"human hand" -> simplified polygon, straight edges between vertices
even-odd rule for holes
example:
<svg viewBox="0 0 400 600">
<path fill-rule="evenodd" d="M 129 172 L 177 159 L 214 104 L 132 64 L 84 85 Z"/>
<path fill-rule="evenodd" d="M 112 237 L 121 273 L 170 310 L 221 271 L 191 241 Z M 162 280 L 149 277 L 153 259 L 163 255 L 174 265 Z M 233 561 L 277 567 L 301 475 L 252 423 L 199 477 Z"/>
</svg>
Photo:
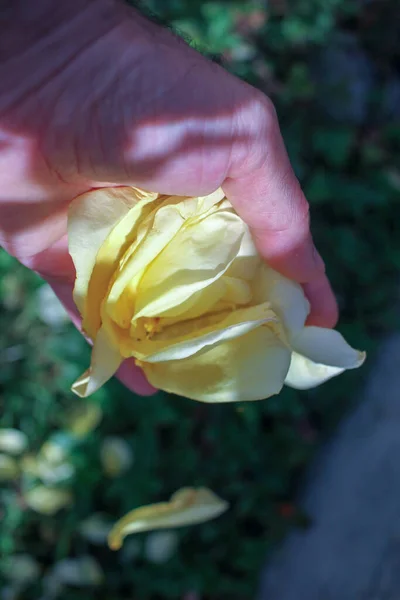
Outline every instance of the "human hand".
<svg viewBox="0 0 400 600">
<path fill-rule="evenodd" d="M 309 228 L 308 206 L 288 159 L 272 104 L 264 95 L 201 56 L 179 39 L 116 0 L 73 0 L 60 6 L 53 0 L 40 0 L 32 6 L 23 0 L 17 0 L 2 14 L 0 48 L 0 244 L 24 264 L 38 272 L 49 282 L 66 307 L 75 323 L 79 321 L 71 296 L 75 271 L 67 250 L 66 227 L 68 205 L 74 197 L 96 187 L 129 184 L 160 193 L 186 195 L 205 195 L 222 186 L 231 203 L 251 229 L 260 253 L 272 267 L 302 284 L 311 303 L 310 324 L 333 327 L 337 317 L 336 303 L 324 271 L 324 265 L 313 245 Z M 125 384 L 139 393 L 153 392 L 140 371 L 128 360 L 120 375 Z"/>
</svg>

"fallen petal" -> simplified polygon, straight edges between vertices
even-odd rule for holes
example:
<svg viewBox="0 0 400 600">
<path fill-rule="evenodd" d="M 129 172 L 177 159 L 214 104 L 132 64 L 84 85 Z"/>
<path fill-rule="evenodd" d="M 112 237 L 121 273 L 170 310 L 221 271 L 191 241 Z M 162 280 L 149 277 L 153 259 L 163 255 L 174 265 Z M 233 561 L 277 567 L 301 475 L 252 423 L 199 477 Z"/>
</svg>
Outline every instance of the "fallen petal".
<svg viewBox="0 0 400 600">
<path fill-rule="evenodd" d="M 48 515 L 53 515 L 63 508 L 71 504 L 72 500 L 72 496 L 71 492 L 67 490 L 47 487 L 40 485 L 24 493 L 24 499 L 27 505 L 32 509 L 41 514 Z"/>
<path fill-rule="evenodd" d="M 118 550 L 122 545 L 123 539 L 130 534 L 157 529 L 179 527 L 201 523 L 215 518 L 227 510 L 228 504 L 207 488 L 184 488 L 174 493 L 169 501 L 141 507 L 130 512 L 115 524 L 108 537 L 108 542 L 111 549 Z"/>
<path fill-rule="evenodd" d="M 28 445 L 28 439 L 26 435 L 21 431 L 17 429 L 11 428 L 0 428 L 0 450 L 10 455 L 17 456 L 23 453 L 27 449 Z"/>
<path fill-rule="evenodd" d="M 11 481 L 15 480 L 19 474 L 19 469 L 17 461 L 12 457 L 5 454 L 0 454 L 0 482 Z"/>
</svg>

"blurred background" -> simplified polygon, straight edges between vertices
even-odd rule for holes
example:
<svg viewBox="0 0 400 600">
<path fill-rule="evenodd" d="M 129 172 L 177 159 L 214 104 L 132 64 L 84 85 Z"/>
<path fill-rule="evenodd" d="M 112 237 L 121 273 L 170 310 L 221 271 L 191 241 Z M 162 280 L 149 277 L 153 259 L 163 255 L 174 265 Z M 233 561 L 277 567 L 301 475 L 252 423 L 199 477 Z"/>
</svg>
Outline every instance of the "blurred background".
<svg viewBox="0 0 400 600">
<path fill-rule="evenodd" d="M 161 393 L 151 398 L 135 397 L 114 380 L 87 401 L 75 398 L 68 389 L 90 359 L 84 340 L 67 321 L 56 299 L 41 281 L 0 250 L 0 600 L 81 600 L 164 600 L 249 600 L 255 597 L 261 566 L 278 541 L 294 527 L 309 527 L 309 516 L 296 505 L 296 491 L 303 472 L 321 444 L 350 410 L 384 333 L 399 328 L 400 204 L 400 6 L 398 0 L 252 0 L 244 1 L 148 0 L 142 4 L 184 36 L 192 44 L 268 94 L 274 100 L 294 168 L 312 206 L 313 231 L 341 306 L 340 329 L 353 346 L 368 350 L 370 358 L 363 370 L 347 373 L 316 390 L 300 393 L 289 389 L 268 401 L 243 405 L 208 406 Z M 110 552 L 105 541 L 111 523 L 135 506 L 167 499 L 178 487 L 207 485 L 230 503 L 232 509 L 217 520 L 198 527 L 131 536 L 120 552 Z"/>
</svg>

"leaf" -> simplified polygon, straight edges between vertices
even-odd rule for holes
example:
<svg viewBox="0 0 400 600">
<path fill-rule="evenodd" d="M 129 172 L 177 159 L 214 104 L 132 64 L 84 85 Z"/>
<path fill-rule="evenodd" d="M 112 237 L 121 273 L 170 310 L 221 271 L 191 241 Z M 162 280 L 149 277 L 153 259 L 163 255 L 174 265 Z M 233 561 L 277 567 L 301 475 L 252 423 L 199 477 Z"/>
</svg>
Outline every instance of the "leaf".
<svg viewBox="0 0 400 600">
<path fill-rule="evenodd" d="M 315 130 L 312 137 L 314 149 L 323 156 L 327 164 L 333 167 L 341 167 L 346 164 L 355 140 L 355 135 L 353 130 L 349 128 L 343 128 L 329 129 L 325 128 Z"/>
<path fill-rule="evenodd" d="M 201 523 L 215 518 L 227 510 L 228 504 L 206 488 L 183 488 L 172 495 L 170 501 L 145 506 L 135 509 L 127 514 L 115 524 L 108 537 L 108 542 L 111 549 L 118 550 L 122 545 L 123 539 L 130 534 L 157 529 L 179 527 Z"/>
</svg>

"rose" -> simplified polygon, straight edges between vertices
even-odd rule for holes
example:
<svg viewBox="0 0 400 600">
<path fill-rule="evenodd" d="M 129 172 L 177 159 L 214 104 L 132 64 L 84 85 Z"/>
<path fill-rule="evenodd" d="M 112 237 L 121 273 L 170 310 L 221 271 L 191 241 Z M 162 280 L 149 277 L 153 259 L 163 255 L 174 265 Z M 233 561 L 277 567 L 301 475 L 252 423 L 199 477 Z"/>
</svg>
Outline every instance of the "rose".
<svg viewBox="0 0 400 600">
<path fill-rule="evenodd" d="M 91 366 L 74 384 L 73 391 L 82 397 L 93 393 L 114 374 L 124 359 L 134 357 L 152 385 L 167 391 L 205 402 L 224 402 L 262 399 L 278 393 L 284 384 L 301 389 L 313 387 L 344 371 L 361 365 L 366 355 L 351 348 L 337 331 L 305 325 L 310 307 L 301 287 L 272 270 L 258 255 L 246 225 L 236 213 L 220 189 L 206 197 L 191 198 L 151 194 L 129 186 L 91 191 L 75 199 L 69 211 L 69 250 L 76 268 L 74 299 L 83 319 L 82 329 L 93 342 Z"/>
</svg>

